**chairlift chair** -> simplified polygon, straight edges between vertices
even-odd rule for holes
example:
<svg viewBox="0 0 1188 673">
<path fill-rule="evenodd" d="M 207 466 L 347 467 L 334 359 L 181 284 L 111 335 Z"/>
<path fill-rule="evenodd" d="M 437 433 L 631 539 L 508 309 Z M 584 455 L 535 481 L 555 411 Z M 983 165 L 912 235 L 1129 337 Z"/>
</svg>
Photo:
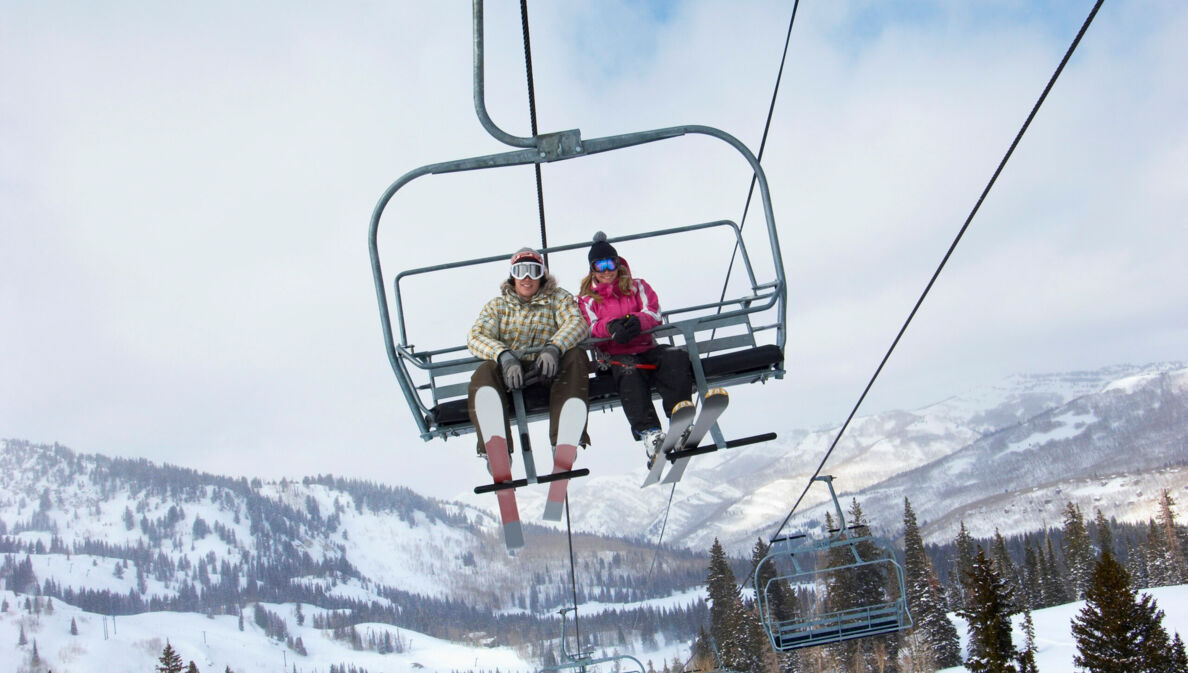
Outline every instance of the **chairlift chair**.
<svg viewBox="0 0 1188 673">
<path fill-rule="evenodd" d="M 813 479 L 827 484 L 834 505 L 838 526 L 823 539 L 812 539 L 806 534 L 779 537 L 772 541 L 767 554 L 755 567 L 754 585 L 761 621 L 774 649 L 787 651 L 895 632 L 913 626 L 906 604 L 904 569 L 888 553 L 876 558 L 862 558 L 858 545 L 867 542 L 875 544 L 869 533 L 860 533 L 861 526 L 846 527 L 844 516 L 832 484 L 832 476 L 824 475 Z M 881 568 L 893 574 L 898 584 L 898 595 L 889 600 L 878 597 L 858 606 L 789 618 L 780 618 L 773 602 L 774 587 L 781 582 L 793 587 L 799 584 L 821 584 L 829 574 L 852 572 L 860 568 Z M 815 565 L 809 566 L 801 561 L 817 558 L 836 549 L 844 549 L 852 559 L 845 563 L 826 568 Z M 765 566 L 774 570 L 774 574 L 760 586 Z"/>
<path fill-rule="evenodd" d="M 378 233 L 382 215 L 395 194 L 408 183 L 423 176 L 562 161 L 693 134 L 706 135 L 721 140 L 737 150 L 754 170 L 762 201 L 774 276 L 768 279 L 757 279 L 737 223 L 722 220 L 608 238 L 611 243 L 684 234 L 701 229 L 724 228 L 733 234 L 751 289 L 746 295 L 664 311 L 664 323 L 652 330 L 656 337 L 687 348 L 697 387 L 702 396 L 711 388 L 782 378 L 785 337 L 786 289 L 783 267 L 766 176 L 756 157 L 742 142 L 725 132 L 708 126 L 688 125 L 583 140 L 578 129 L 517 138 L 497 127 L 487 114 L 484 99 L 483 1 L 473 0 L 474 61 L 474 97 L 476 113 L 485 129 L 499 141 L 520 149 L 500 153 L 432 164 L 409 171 L 389 186 L 378 201 L 370 220 L 369 251 L 386 352 L 422 440 L 460 436 L 475 430 L 467 415 L 467 381 L 481 360 L 470 356 L 464 343 L 420 349 L 409 342 L 400 284 L 402 279 L 506 260 L 513 251 L 480 258 L 416 268 L 397 273 L 391 280 L 393 293 L 391 302 L 379 256 Z M 590 383 L 589 410 L 610 409 L 620 404 L 610 376 L 594 376 Z M 526 435 L 526 424 L 547 417 L 548 407 L 525 404 L 522 395 L 515 394 L 516 420 L 522 437 Z M 546 254 L 588 247 L 589 241 L 545 248 Z M 711 434 L 717 447 L 739 444 L 741 440 L 727 443 L 716 426 Z M 759 343 L 756 334 L 770 335 L 769 343 Z M 723 329 L 738 332 L 727 336 L 717 335 Z M 583 345 L 592 350 L 597 345 L 589 340 Z"/>
<path fill-rule="evenodd" d="M 560 643 L 561 655 L 561 661 L 555 665 L 542 667 L 541 673 L 568 671 L 578 671 L 578 673 L 586 673 L 588 667 L 610 662 L 623 662 L 636 667 L 635 669 L 627 668 L 622 670 L 626 673 L 632 673 L 636 670 L 640 673 L 647 673 L 644 665 L 636 658 L 630 655 L 623 654 L 600 657 L 595 657 L 592 652 L 580 650 L 580 643 L 578 643 L 578 651 L 572 654 L 568 652 L 566 644 L 566 627 L 567 621 L 566 614 L 571 611 L 577 612 L 575 607 L 567 607 L 560 610 L 561 620 L 561 639 Z"/>
</svg>

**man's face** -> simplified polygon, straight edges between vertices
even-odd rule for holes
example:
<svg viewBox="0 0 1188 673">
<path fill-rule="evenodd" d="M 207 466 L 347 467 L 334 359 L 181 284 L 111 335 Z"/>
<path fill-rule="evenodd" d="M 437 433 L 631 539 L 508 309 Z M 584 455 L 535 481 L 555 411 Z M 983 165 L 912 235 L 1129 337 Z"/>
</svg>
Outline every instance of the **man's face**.
<svg viewBox="0 0 1188 673">
<path fill-rule="evenodd" d="M 541 279 L 533 279 L 525 277 L 514 281 L 515 290 L 518 296 L 525 300 L 529 299 L 535 295 L 539 288 L 541 283 Z"/>
</svg>

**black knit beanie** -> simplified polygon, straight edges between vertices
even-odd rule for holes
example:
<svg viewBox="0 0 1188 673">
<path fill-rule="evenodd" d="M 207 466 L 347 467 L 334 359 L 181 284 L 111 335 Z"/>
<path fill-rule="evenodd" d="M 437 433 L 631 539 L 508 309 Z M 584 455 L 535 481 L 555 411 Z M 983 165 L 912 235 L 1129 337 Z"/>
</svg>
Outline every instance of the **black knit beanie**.
<svg viewBox="0 0 1188 673">
<path fill-rule="evenodd" d="M 607 242 L 607 237 L 604 232 L 598 231 L 593 238 L 593 243 L 589 251 L 588 258 L 589 263 L 604 259 L 610 259 L 618 261 L 618 255 L 616 250 L 611 244 Z"/>
</svg>

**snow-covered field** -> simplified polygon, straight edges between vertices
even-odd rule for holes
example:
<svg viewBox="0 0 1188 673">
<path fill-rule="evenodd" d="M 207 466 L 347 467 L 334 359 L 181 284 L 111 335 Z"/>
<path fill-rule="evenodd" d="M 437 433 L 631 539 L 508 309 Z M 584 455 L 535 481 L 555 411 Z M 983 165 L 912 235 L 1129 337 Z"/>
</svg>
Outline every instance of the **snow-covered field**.
<svg viewBox="0 0 1188 673">
<path fill-rule="evenodd" d="M 4 591 L 0 597 L 10 605 L 0 616 L 0 670 L 16 672 L 28 666 L 35 643 L 44 668 L 59 673 L 133 673 L 153 670 L 167 640 L 187 664 L 193 660 L 201 672 L 223 673 L 227 668 L 238 673 L 265 671 L 326 673 L 331 665 L 352 664 L 372 673 L 414 671 L 532 671 L 540 668 L 508 647 L 488 648 L 448 642 L 382 624 L 362 624 L 357 627 L 362 636 L 387 630 L 407 643 L 407 652 L 388 654 L 356 650 L 309 625 L 317 609 L 305 605 L 305 626 L 296 625 L 294 604 L 264 606 L 285 619 L 292 638 L 300 637 L 309 655 L 303 656 L 266 637 L 247 614 L 242 632 L 234 616 L 207 617 L 189 613 L 150 613 L 114 618 L 87 613 L 55 600 L 53 614 L 30 615 L 23 607 L 27 596 Z M 1081 602 L 1035 611 L 1039 671 L 1046 673 L 1072 673 L 1075 648 L 1069 624 L 1083 606 Z M 1188 585 L 1148 590 L 1166 613 L 1164 624 L 1168 631 L 1188 638 Z M 686 644 L 671 642 L 652 652 L 634 655 L 644 663 L 653 662 L 657 669 L 675 657 L 685 661 L 690 653 Z M 1014 635 L 1016 647 L 1024 643 L 1018 618 Z M 18 646 L 19 632 L 23 624 L 28 643 Z M 69 634 L 72 619 L 77 623 L 78 635 Z M 965 639 L 962 621 L 958 619 L 959 632 Z"/>
<path fill-rule="evenodd" d="M 1083 601 L 1044 609 L 1033 612 L 1037 650 L 1036 661 L 1038 670 L 1042 673 L 1072 673 L 1077 670 L 1073 663 L 1076 648 L 1070 629 L 1071 621 L 1084 607 Z M 1161 587 L 1142 591 L 1152 595 L 1161 610 L 1165 611 L 1164 627 L 1172 637 L 1177 631 L 1183 639 L 1188 639 L 1188 585 Z M 1021 615 L 1014 618 L 1013 643 L 1020 649 L 1025 643 Z M 966 645 L 965 621 L 954 617 L 962 642 L 963 652 Z M 959 667 L 945 670 L 954 673 L 965 670 Z"/>
</svg>

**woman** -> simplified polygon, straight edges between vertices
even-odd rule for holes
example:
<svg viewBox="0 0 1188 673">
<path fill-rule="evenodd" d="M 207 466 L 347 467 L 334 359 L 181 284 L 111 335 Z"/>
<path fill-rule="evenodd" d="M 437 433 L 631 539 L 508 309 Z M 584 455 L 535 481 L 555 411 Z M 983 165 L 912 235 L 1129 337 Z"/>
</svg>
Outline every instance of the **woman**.
<svg viewBox="0 0 1188 673">
<path fill-rule="evenodd" d="M 692 370 L 685 350 L 657 343 L 647 331 L 662 323 L 657 294 L 645 280 L 633 277 L 627 263 L 607 241 L 604 232 L 598 232 L 588 254 L 589 272 L 580 285 L 578 304 L 590 328 L 590 337 L 610 340 L 597 344 L 603 363 L 610 365 L 623 409 L 629 421 L 633 438 L 642 442 L 650 462 L 664 438 L 652 400 L 651 388 L 654 384 L 660 393 L 665 415 L 670 417 L 674 406 L 689 399 L 692 391 Z"/>
</svg>

